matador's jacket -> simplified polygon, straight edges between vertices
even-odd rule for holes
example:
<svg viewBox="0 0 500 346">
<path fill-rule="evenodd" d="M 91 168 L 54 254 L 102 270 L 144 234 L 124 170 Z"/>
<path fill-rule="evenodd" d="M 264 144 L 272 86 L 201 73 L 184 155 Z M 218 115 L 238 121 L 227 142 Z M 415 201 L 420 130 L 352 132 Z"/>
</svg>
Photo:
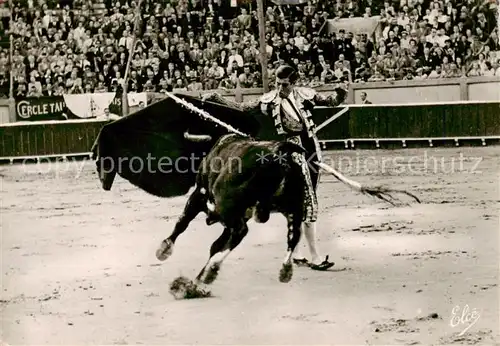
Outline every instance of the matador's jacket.
<svg viewBox="0 0 500 346">
<path fill-rule="evenodd" d="M 285 99 L 281 98 L 276 90 L 271 91 L 263 95 L 260 99 L 260 108 L 263 113 L 272 117 L 278 135 L 284 135 L 286 140 L 300 145 L 306 149 L 306 154 L 293 153 L 293 159 L 301 168 L 304 179 L 304 216 L 303 221 L 308 222 L 313 222 L 317 220 L 318 212 L 318 204 L 316 192 L 317 184 L 319 180 L 319 171 L 317 166 L 313 162 L 322 160 L 321 149 L 317 138 L 315 134 L 315 125 L 312 119 L 312 110 L 316 104 L 323 104 L 333 105 L 334 101 L 324 97 L 319 94 L 313 89 L 302 87 L 294 87 L 289 96 Z"/>
<path fill-rule="evenodd" d="M 318 214 L 318 205 L 316 193 L 316 189 L 319 178 L 319 169 L 313 162 L 322 160 L 320 145 L 315 133 L 315 125 L 312 119 L 312 109 L 316 106 L 337 106 L 345 99 L 347 92 L 340 88 L 335 89 L 336 94 L 325 97 L 313 89 L 304 87 L 293 87 L 289 97 L 282 99 L 276 90 L 266 93 L 259 98 L 245 103 L 237 103 L 226 99 L 218 95 L 214 95 L 218 101 L 238 108 L 244 111 L 259 108 L 262 113 L 272 117 L 278 135 L 284 136 L 286 140 L 300 145 L 305 148 L 306 154 L 293 153 L 293 160 L 301 167 L 305 182 L 304 187 L 304 222 L 316 222 Z"/>
</svg>

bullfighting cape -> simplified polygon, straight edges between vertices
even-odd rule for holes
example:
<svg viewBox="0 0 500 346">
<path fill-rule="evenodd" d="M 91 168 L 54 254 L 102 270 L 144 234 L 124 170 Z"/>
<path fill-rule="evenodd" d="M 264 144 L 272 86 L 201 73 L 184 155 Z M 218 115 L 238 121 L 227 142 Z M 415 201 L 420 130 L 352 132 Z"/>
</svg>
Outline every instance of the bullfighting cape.
<svg viewBox="0 0 500 346">
<path fill-rule="evenodd" d="M 117 174 L 148 193 L 161 197 L 171 197 L 183 195 L 194 185 L 198 168 L 202 160 L 221 136 L 228 133 L 226 129 L 188 109 L 171 98 L 168 97 L 141 110 L 103 126 L 92 148 L 102 186 L 106 191 L 110 189 Z M 251 137 L 258 137 L 262 128 L 269 128 L 273 124 L 265 124 L 268 119 L 260 114 L 245 112 L 220 104 L 209 102 L 202 103 L 200 98 L 176 94 L 174 94 Z M 186 132 L 193 135 L 210 135 L 212 140 L 204 142 L 194 142 L 184 137 Z"/>
</svg>

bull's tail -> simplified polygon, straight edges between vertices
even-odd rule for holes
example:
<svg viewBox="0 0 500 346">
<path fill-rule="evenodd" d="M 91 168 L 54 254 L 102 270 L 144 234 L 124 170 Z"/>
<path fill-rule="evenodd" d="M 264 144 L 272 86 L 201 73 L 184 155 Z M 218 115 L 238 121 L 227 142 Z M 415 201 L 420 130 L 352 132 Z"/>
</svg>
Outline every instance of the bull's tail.
<svg viewBox="0 0 500 346">
<path fill-rule="evenodd" d="M 371 187 L 362 185 L 361 183 L 354 181 L 346 177 L 332 167 L 324 163 L 320 162 L 315 162 L 318 166 L 327 172 L 331 174 L 340 181 L 345 184 L 349 186 L 355 190 L 364 194 L 370 195 L 376 197 L 389 203 L 396 206 L 396 203 L 401 203 L 400 200 L 391 195 L 391 193 L 399 193 L 404 194 L 413 198 L 419 203 L 421 203 L 419 198 L 409 192 L 404 190 L 396 189 L 380 186 Z"/>
</svg>

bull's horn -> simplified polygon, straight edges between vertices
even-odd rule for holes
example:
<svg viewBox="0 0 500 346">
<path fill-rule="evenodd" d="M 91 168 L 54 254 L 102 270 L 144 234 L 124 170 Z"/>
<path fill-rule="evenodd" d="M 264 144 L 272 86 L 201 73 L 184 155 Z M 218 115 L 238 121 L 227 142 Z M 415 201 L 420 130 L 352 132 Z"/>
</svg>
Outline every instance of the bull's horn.
<svg viewBox="0 0 500 346">
<path fill-rule="evenodd" d="M 184 138 L 191 141 L 196 142 L 205 142 L 213 140 L 211 139 L 213 138 L 209 135 L 198 135 L 190 134 L 187 130 L 184 134 Z"/>
</svg>

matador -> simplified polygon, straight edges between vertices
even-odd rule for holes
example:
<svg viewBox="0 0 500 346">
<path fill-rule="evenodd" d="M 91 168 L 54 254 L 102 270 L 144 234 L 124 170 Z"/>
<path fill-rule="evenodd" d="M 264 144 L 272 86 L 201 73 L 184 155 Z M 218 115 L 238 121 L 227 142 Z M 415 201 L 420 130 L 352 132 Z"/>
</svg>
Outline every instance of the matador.
<svg viewBox="0 0 500 346">
<path fill-rule="evenodd" d="M 304 179 L 304 215 L 302 231 L 308 245 L 311 257 L 311 263 L 301 254 L 301 248 L 297 246 L 294 256 L 294 263 L 298 265 L 306 265 L 315 270 L 325 270 L 332 267 L 334 263 L 319 255 L 316 243 L 316 223 L 318 215 L 318 204 L 316 192 L 320 174 L 318 169 L 309 163 L 315 161 L 322 161 L 321 149 L 315 131 L 316 127 L 312 119 L 312 110 L 316 105 L 336 107 L 343 102 L 347 95 L 347 90 L 337 86 L 334 93 L 328 96 L 321 95 L 315 90 L 311 88 L 296 86 L 297 73 L 290 65 L 283 65 L 276 70 L 276 88 L 257 99 L 241 103 L 228 100 L 215 92 L 210 92 L 202 96 L 203 102 L 208 100 L 234 107 L 243 111 L 252 111 L 259 110 L 266 115 L 272 117 L 277 134 L 289 141 L 300 145 L 306 150 L 306 154 L 294 153 L 293 160 L 300 166 Z"/>
</svg>

